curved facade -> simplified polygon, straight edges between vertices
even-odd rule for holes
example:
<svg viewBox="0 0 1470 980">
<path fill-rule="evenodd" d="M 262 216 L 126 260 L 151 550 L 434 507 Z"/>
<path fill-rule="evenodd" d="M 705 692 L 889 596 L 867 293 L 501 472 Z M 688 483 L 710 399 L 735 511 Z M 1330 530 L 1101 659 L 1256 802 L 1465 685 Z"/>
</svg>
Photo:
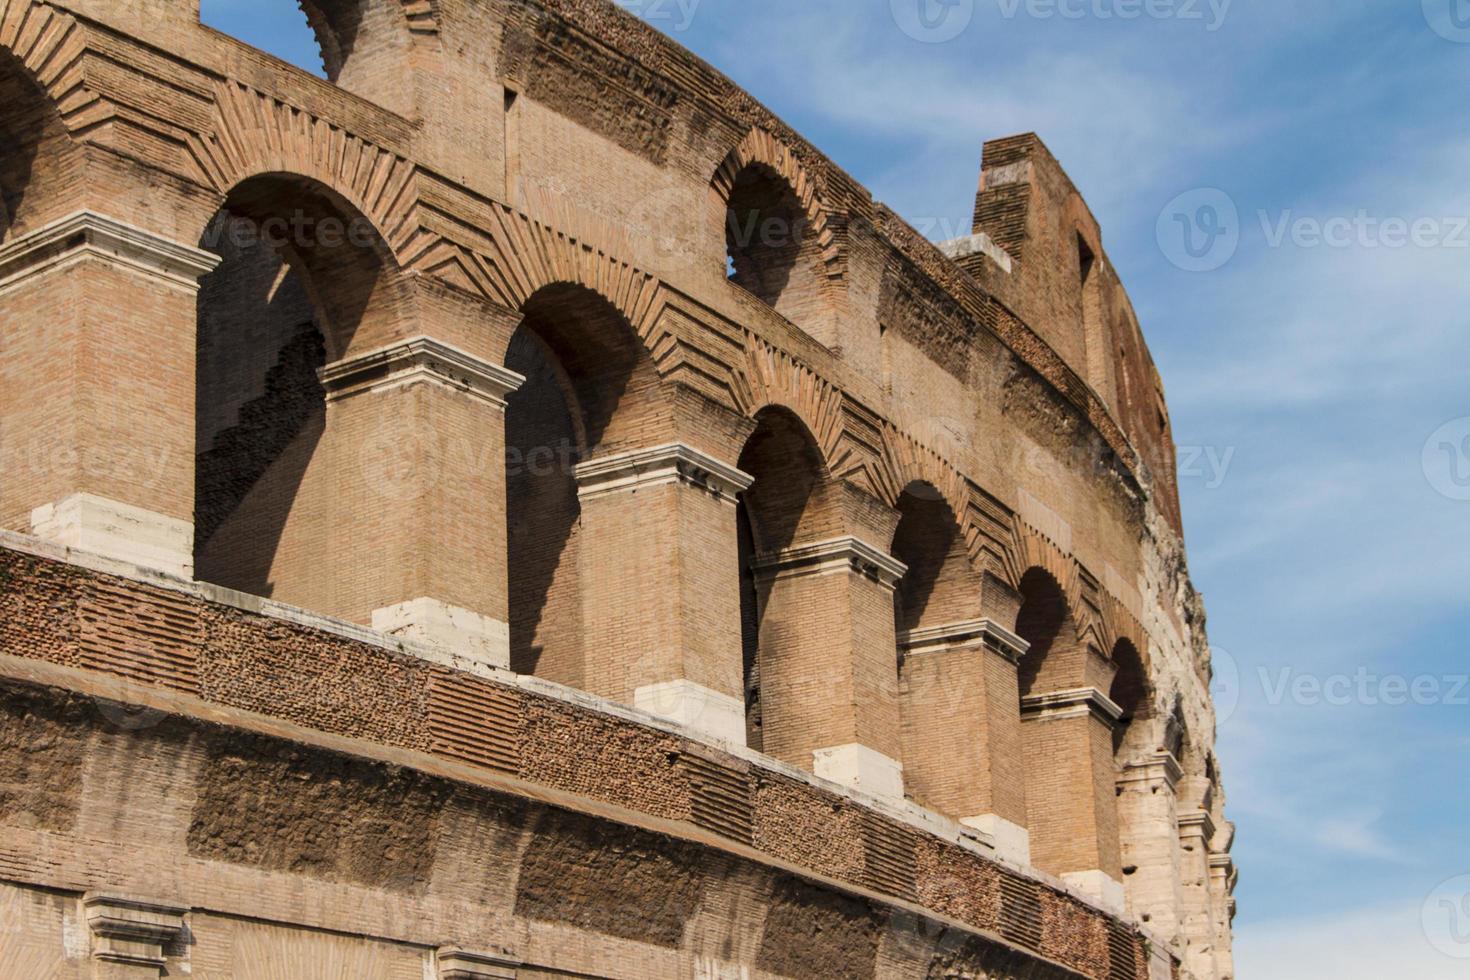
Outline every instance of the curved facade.
<svg viewBox="0 0 1470 980">
<path fill-rule="evenodd" d="M 0 749 L 25 777 L 0 796 L 4 976 L 404 977 L 1231 977 L 1232 829 L 1223 816 L 1203 609 L 1187 578 L 1164 390 L 1093 218 L 1055 159 L 1033 134 L 986 144 L 972 237 L 932 245 L 719 72 L 604 0 L 302 0 L 332 81 L 316 79 L 204 27 L 188 0 L 0 0 L 0 84 L 5 100 L 0 222 Z"/>
</svg>

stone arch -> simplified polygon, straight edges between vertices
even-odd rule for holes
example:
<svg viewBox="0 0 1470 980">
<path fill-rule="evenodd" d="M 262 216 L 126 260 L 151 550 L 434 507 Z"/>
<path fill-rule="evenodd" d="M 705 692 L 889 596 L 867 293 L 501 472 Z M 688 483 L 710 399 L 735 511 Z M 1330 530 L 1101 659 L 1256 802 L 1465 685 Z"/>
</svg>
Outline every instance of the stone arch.
<svg viewBox="0 0 1470 980">
<path fill-rule="evenodd" d="M 287 173 L 313 180 L 334 193 L 369 221 L 397 262 L 417 230 L 418 191 L 415 165 L 399 154 L 376 145 L 292 105 L 236 82 L 219 82 L 214 89 L 216 116 L 212 129 L 202 136 L 189 136 L 190 148 L 203 180 L 222 194 L 260 174 Z"/>
<path fill-rule="evenodd" d="M 35 231 L 79 209 L 79 147 L 68 130 L 58 107 L 21 61 L 8 52 L 0 51 L 0 97 L 7 108 L 0 120 L 0 242 Z"/>
<path fill-rule="evenodd" d="M 1122 762 L 1125 754 L 1135 754 L 1152 750 L 1162 741 L 1163 732 L 1155 739 L 1153 730 L 1154 696 L 1144 655 L 1137 644 L 1129 637 L 1120 637 L 1115 642 L 1108 656 L 1116 672 L 1107 693 L 1109 697 L 1123 712 L 1114 729 L 1114 755 Z"/>
<path fill-rule="evenodd" d="M 962 527 L 953 506 L 934 484 L 919 479 L 907 483 L 897 502 L 899 518 L 889 552 L 908 568 L 898 585 L 895 604 L 896 626 L 902 652 L 906 635 L 977 620 L 981 617 L 982 581 L 968 554 Z"/>
<path fill-rule="evenodd" d="M 801 544 L 830 540 L 845 533 L 836 485 L 814 432 L 798 412 L 781 404 L 769 404 L 753 414 L 757 423 L 736 466 L 754 480 L 740 498 L 738 520 L 743 665 L 747 721 L 747 745 L 766 751 L 765 725 L 769 719 L 768 704 L 774 700 L 778 726 L 787 726 L 795 722 L 784 716 L 786 702 L 800 699 L 783 697 L 789 684 L 801 682 L 786 671 L 779 643 L 784 632 L 790 632 L 812 610 L 798 608 L 765 570 L 776 557 Z M 768 681 L 784 688 L 775 699 L 762 696 Z"/>
<path fill-rule="evenodd" d="M 787 184 L 799 202 L 808 222 L 808 230 L 819 246 L 826 277 L 833 281 L 841 281 L 844 275 L 840 252 L 821 188 L 793 151 L 772 134 L 762 128 L 753 128 L 719 165 L 712 179 L 711 190 L 721 208 L 728 206 L 740 175 L 752 166 L 764 167 Z"/>
<path fill-rule="evenodd" d="M 8 50 L 36 84 L 48 94 L 67 130 L 78 138 L 115 115 L 115 108 L 87 85 L 83 55 L 86 41 L 75 17 L 35 0 L 0 0 L 0 47 Z"/>
<path fill-rule="evenodd" d="M 596 569 L 586 567 L 587 541 L 576 470 L 581 463 L 674 441 L 673 420 L 666 388 L 635 328 L 606 297 L 578 283 L 562 282 L 537 288 L 519 308 L 524 318 L 510 339 L 502 363 L 527 380 L 507 398 L 506 431 L 508 562 L 510 573 L 510 652 L 512 669 L 589 690 L 589 652 L 584 645 L 583 609 L 587 583 L 596 579 Z"/>
<path fill-rule="evenodd" d="M 219 267 L 200 282 L 196 413 L 195 561 L 198 578 L 252 594 L 272 596 L 304 606 L 348 616 L 331 589 L 345 586 L 317 573 L 320 551 L 332 548 L 332 525 L 350 487 L 382 480 L 372 431 L 345 428 L 328 413 L 327 365 L 413 336 L 417 325 L 417 297 L 372 224 L 346 200 L 322 183 L 299 174 L 269 173 L 250 176 L 226 192 L 223 205 L 199 243 L 222 258 Z M 372 610 L 351 610 L 360 622 Z"/>
</svg>

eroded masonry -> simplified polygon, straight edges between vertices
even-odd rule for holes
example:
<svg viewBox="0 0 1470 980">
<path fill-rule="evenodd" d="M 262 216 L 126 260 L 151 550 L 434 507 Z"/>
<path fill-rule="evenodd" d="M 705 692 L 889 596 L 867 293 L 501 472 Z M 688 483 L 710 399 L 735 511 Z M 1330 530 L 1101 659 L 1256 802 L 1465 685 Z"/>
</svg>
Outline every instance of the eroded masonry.
<svg viewBox="0 0 1470 980">
<path fill-rule="evenodd" d="M 1093 218 L 1055 159 L 1031 134 L 986 143 L 971 237 L 932 245 L 726 77 L 606 0 L 302 0 L 332 81 L 320 80 L 198 24 L 198 0 L 0 0 L 0 977 L 37 978 L 934 977 L 1231 978 L 1232 828 L 1223 815 L 1203 610 L 1187 576 L 1164 390 Z"/>
</svg>

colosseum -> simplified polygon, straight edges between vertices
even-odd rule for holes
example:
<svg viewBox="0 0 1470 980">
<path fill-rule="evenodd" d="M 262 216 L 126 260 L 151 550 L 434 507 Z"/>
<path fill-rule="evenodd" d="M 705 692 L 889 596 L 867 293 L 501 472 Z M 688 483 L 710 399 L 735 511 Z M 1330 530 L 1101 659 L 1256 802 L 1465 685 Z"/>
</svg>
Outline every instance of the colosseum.
<svg viewBox="0 0 1470 980">
<path fill-rule="evenodd" d="M 608 0 L 301 0 L 327 67 L 323 80 L 199 24 L 199 0 L 0 0 L 0 890 L 0 976 L 6 979 L 360 980 L 452 978 L 1230 978 L 1234 869 L 1214 739 L 1203 607 L 1188 578 L 1164 389 L 1091 213 L 1044 143 L 1030 133 L 985 144 L 971 236 L 931 243 L 724 75 Z"/>
</svg>

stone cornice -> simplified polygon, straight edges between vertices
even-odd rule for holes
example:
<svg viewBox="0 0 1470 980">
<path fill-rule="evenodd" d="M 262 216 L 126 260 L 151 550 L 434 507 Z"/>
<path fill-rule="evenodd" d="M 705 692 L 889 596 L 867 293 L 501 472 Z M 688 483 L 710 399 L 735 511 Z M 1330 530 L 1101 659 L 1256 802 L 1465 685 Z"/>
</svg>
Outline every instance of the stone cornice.
<svg viewBox="0 0 1470 980">
<path fill-rule="evenodd" d="M 215 269 L 221 258 L 210 252 L 177 242 L 118 220 L 89 211 L 80 211 L 0 245 L 0 291 L 7 290 L 39 274 L 90 259 L 109 263 L 154 277 L 172 287 L 191 292 L 197 291 L 199 279 Z"/>
<path fill-rule="evenodd" d="M 1181 838 L 1192 837 L 1199 837 L 1207 844 L 1214 836 L 1216 828 L 1212 817 L 1208 812 L 1200 810 L 1181 814 L 1177 818 L 1178 831 Z"/>
<path fill-rule="evenodd" d="M 1118 785 L 1141 783 L 1152 786 L 1163 785 L 1172 793 L 1176 788 L 1183 774 L 1182 768 L 1174 755 L 1166 750 L 1160 750 L 1152 754 L 1125 764 L 1122 772 L 1117 780 Z"/>
<path fill-rule="evenodd" d="M 753 478 L 734 467 L 684 444 L 675 443 L 594 459 L 577 465 L 575 469 L 580 498 L 584 500 L 612 494 L 678 483 L 702 489 L 733 505 L 739 493 L 751 486 Z"/>
<path fill-rule="evenodd" d="M 898 643 L 907 655 L 915 656 L 981 646 L 1013 663 L 1017 663 L 1029 648 L 1029 643 L 988 617 L 980 619 L 913 630 L 898 635 Z"/>
<path fill-rule="evenodd" d="M 95 938 L 93 956 L 102 961 L 160 968 L 165 965 L 164 948 L 183 934 L 185 909 L 152 901 L 112 894 L 90 893 L 83 898 L 86 921 Z"/>
<path fill-rule="evenodd" d="M 855 572 L 891 588 L 895 587 L 907 570 L 907 566 L 886 553 L 856 537 L 849 536 L 821 542 L 793 547 L 774 553 L 762 554 L 753 561 L 752 568 L 759 576 L 776 578 Z"/>
<path fill-rule="evenodd" d="M 326 365 L 317 372 L 330 401 L 426 382 L 461 391 L 501 408 L 505 407 L 505 397 L 523 384 L 526 378 L 513 371 L 426 336 L 419 336 Z"/>
<path fill-rule="evenodd" d="M 437 951 L 438 980 L 515 980 L 520 965 L 519 961 L 500 954 L 470 951 L 454 947 L 444 947 Z"/>
<path fill-rule="evenodd" d="M 1022 698 L 1022 721 L 1048 721 L 1091 716 L 1110 726 L 1118 724 L 1124 714 L 1123 709 L 1096 687 L 1087 687 L 1036 695 L 1029 695 Z"/>
</svg>

